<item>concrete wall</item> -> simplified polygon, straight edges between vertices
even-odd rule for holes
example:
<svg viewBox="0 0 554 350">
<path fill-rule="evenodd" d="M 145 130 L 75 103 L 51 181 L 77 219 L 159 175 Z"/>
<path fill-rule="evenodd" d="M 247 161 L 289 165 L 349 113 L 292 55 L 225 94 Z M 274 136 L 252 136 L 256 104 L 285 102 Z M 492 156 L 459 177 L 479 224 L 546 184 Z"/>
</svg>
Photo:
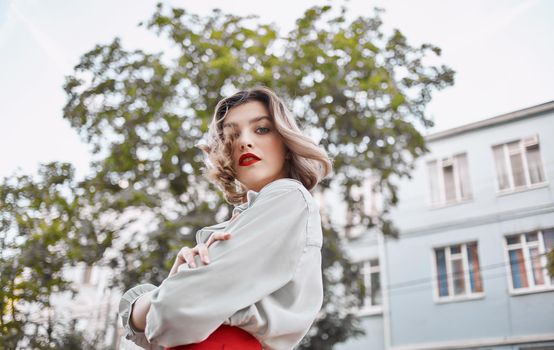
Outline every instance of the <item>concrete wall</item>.
<svg viewBox="0 0 554 350">
<path fill-rule="evenodd" d="M 520 295 L 510 291 L 509 283 L 510 275 L 505 248 L 505 235 L 554 227 L 554 112 L 548 112 L 514 121 L 491 126 L 429 142 L 430 153 L 418 161 L 412 180 L 400 182 L 399 192 L 400 204 L 392 213 L 394 221 L 401 233 L 399 240 L 385 239 L 386 270 L 389 288 L 387 294 L 390 309 L 388 314 L 368 316 L 364 320 L 368 336 L 341 345 L 336 349 L 385 349 L 384 319 L 389 318 L 391 348 L 396 349 L 435 349 L 460 348 L 515 349 L 537 346 L 554 346 L 554 288 Z M 437 299 L 435 289 L 434 248 L 472 241 L 477 241 L 484 293 L 478 297 L 446 302 Z M 541 155 L 547 182 L 535 188 L 501 194 L 497 189 L 495 164 L 491 146 L 538 134 Z M 471 187 L 473 198 L 467 201 L 442 207 L 431 206 L 427 161 L 451 156 L 463 152 L 467 154 Z M 360 239 L 351 243 L 351 250 L 358 259 L 375 251 Z"/>
</svg>

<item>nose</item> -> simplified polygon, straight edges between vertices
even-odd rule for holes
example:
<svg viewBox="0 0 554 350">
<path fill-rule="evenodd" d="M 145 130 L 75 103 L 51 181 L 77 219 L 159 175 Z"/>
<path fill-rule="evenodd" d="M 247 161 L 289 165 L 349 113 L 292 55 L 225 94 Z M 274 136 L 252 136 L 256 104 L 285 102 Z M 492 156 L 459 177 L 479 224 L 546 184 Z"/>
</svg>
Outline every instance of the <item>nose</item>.
<svg viewBox="0 0 554 350">
<path fill-rule="evenodd" d="M 250 139 L 250 135 L 249 137 L 248 132 L 241 132 L 238 141 L 239 147 L 241 151 L 245 150 L 247 148 L 252 148 L 253 146 L 252 142 Z"/>
<path fill-rule="evenodd" d="M 252 148 L 252 144 L 251 143 L 247 143 L 245 144 L 241 143 L 240 146 L 241 151 L 246 149 L 247 148 Z"/>
</svg>

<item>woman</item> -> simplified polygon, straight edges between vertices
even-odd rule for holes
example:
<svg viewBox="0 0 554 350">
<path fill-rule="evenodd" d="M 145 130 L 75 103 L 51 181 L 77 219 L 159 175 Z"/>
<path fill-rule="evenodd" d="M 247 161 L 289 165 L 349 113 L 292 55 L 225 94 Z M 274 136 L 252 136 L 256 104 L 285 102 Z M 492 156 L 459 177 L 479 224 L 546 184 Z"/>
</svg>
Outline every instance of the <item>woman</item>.
<svg viewBox="0 0 554 350">
<path fill-rule="evenodd" d="M 289 350 L 299 343 L 309 329 L 321 307 L 323 295 L 321 269 L 322 230 L 318 207 L 309 192 L 331 171 L 331 163 L 326 153 L 309 138 L 303 135 L 295 120 L 280 98 L 267 88 L 260 87 L 239 92 L 219 102 L 208 132 L 208 142 L 202 148 L 208 158 L 206 176 L 224 192 L 226 200 L 235 206 L 230 220 L 199 230 L 196 235 L 197 247 L 180 250 L 168 277 L 158 287 L 149 284 L 136 286 L 125 293 L 120 304 L 120 313 L 126 332 L 126 337 L 145 349 L 158 349 L 162 346 L 173 349 L 264 349 Z"/>
</svg>

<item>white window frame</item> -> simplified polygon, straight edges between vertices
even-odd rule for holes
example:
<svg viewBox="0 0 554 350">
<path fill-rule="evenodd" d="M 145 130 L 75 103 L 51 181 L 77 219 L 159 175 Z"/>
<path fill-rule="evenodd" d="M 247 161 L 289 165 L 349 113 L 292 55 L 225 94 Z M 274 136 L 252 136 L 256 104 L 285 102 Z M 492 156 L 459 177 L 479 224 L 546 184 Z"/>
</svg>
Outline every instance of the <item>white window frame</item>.
<svg viewBox="0 0 554 350">
<path fill-rule="evenodd" d="M 378 180 L 377 176 L 368 173 L 362 182 L 360 187 L 351 187 L 351 197 L 355 200 L 362 202 L 363 213 L 368 216 L 374 221 L 378 219 L 381 214 L 383 204 L 382 194 L 378 191 L 374 189 L 374 185 Z M 364 224 L 360 222 L 361 218 L 353 215 L 353 212 L 347 211 L 345 215 L 346 219 L 344 230 L 341 230 L 341 236 L 351 240 L 356 239 L 360 237 L 368 231 Z"/>
<path fill-rule="evenodd" d="M 533 135 L 533 136 L 516 139 L 492 145 L 491 150 L 493 153 L 493 161 L 496 162 L 494 158 L 494 148 L 502 145 L 502 150 L 504 158 L 504 166 L 506 167 L 508 179 L 509 187 L 505 189 L 500 189 L 500 185 L 498 179 L 498 175 L 495 169 L 495 183 L 497 194 L 501 195 L 503 194 L 523 191 L 536 188 L 543 187 L 548 183 L 547 175 L 539 141 L 538 135 Z M 531 183 L 528 165 L 527 152 L 527 147 L 535 144 L 539 146 L 539 158 L 541 163 L 542 173 L 544 177 L 544 181 L 533 184 Z M 507 145 L 514 142 L 519 142 L 519 151 L 522 157 L 522 162 L 525 181 L 525 185 L 517 187 L 514 184 L 512 164 L 510 158 L 510 152 Z"/>
<path fill-rule="evenodd" d="M 465 155 L 468 167 L 467 171 L 469 175 L 469 162 L 466 152 L 460 152 L 448 157 L 429 160 L 427 162 L 427 168 L 429 163 L 436 162 L 437 170 L 437 174 L 435 174 L 435 178 L 438 182 L 439 197 L 439 201 L 433 203 L 433 194 L 429 192 L 429 205 L 432 207 L 442 207 L 462 203 L 473 200 L 473 191 L 465 198 L 463 198 L 461 193 L 460 166 L 456 159 L 457 156 Z M 453 169 L 455 192 L 455 199 L 451 201 L 447 201 L 444 180 L 444 167 L 451 165 Z M 468 178 L 468 185 L 471 186 L 471 178 Z M 433 191 L 430 187 L 429 191 Z M 434 179 L 428 179 L 431 181 Z"/>
<path fill-rule="evenodd" d="M 361 265 L 361 273 L 366 291 L 366 293 L 364 296 L 364 305 L 356 309 L 357 314 L 360 316 L 364 316 L 369 315 L 378 314 L 382 313 L 382 304 L 371 305 L 371 274 L 377 272 L 379 273 L 379 278 L 381 297 L 381 301 L 384 297 L 383 293 L 381 279 L 381 264 L 378 258 L 372 258 L 370 259 L 365 259 L 357 263 Z M 377 265 L 372 267 L 371 263 L 373 261 L 377 261 Z"/>
<path fill-rule="evenodd" d="M 554 284 L 551 279 L 546 268 L 547 264 L 547 259 L 545 243 L 544 244 L 543 229 L 539 230 L 513 234 L 504 235 L 504 249 L 506 265 L 506 272 L 510 294 L 514 295 L 534 293 L 554 290 Z M 513 284 L 512 273 L 509 254 L 509 251 L 514 249 L 522 249 L 525 268 L 529 285 L 528 287 L 518 288 L 514 288 Z M 540 256 L 540 261 L 543 268 L 543 278 L 546 284 L 542 285 L 535 285 L 534 279 L 532 276 L 532 263 L 530 258 L 529 249 L 534 247 L 538 247 Z M 526 235 L 530 233 L 538 233 L 538 241 L 527 242 Z M 515 236 L 520 236 L 520 243 L 508 245 L 508 237 L 512 237 Z"/>
<path fill-rule="evenodd" d="M 92 280 L 93 270 L 94 266 L 86 264 L 85 264 L 82 271 L 82 277 L 81 284 L 87 285 L 91 285 L 92 284 Z"/>
<path fill-rule="evenodd" d="M 479 250 L 479 245 L 477 240 L 473 240 L 471 241 L 467 241 L 445 245 L 433 247 L 431 251 L 434 275 L 433 281 L 434 289 L 434 299 L 435 303 L 445 303 L 457 301 L 476 299 L 483 298 L 485 294 L 484 284 L 481 266 L 481 262 Z M 454 283 L 451 262 L 451 248 L 458 245 L 462 246 L 461 247 L 462 262 L 463 264 L 464 272 L 465 294 L 454 295 Z M 471 292 L 471 286 L 469 272 L 469 262 L 467 256 L 467 245 L 476 244 L 477 248 L 477 252 L 479 259 L 479 273 L 481 280 L 482 292 Z M 448 295 L 446 296 L 440 296 L 440 287 L 438 281 L 439 271 L 437 267 L 437 260 L 436 251 L 440 249 L 444 249 L 445 253 Z"/>
</svg>

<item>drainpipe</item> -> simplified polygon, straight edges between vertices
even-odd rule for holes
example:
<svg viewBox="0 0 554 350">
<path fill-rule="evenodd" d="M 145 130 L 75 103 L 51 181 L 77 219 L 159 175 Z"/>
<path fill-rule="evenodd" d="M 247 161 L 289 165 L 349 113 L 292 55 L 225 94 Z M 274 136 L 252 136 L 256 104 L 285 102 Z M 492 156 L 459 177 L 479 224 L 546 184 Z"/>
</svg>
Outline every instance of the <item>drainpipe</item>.
<svg viewBox="0 0 554 350">
<path fill-rule="evenodd" d="M 380 267 L 381 272 L 380 276 L 381 280 L 382 300 L 383 323 L 384 329 L 384 338 L 385 350 L 390 350 L 392 341 L 391 334 L 391 325 L 389 303 L 388 263 L 386 245 L 384 234 L 378 229 L 377 239 L 378 237 L 378 244 Z"/>
</svg>

